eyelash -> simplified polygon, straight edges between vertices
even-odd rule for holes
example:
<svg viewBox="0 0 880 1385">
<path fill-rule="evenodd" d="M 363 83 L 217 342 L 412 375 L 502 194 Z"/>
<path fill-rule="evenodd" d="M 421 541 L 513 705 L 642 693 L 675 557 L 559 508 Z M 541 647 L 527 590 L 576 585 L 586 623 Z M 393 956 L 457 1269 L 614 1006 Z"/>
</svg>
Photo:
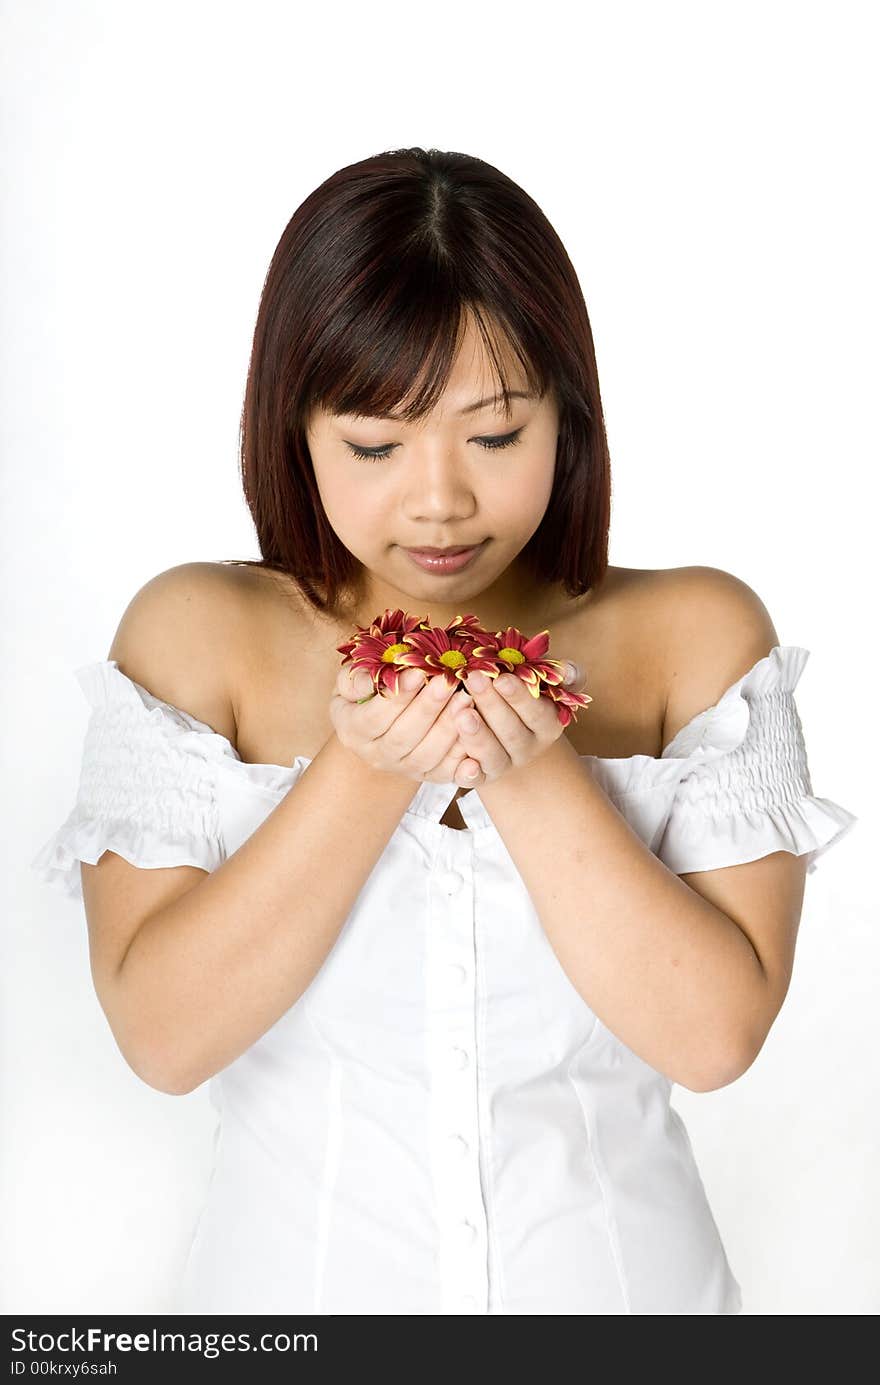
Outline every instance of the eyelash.
<svg viewBox="0 0 880 1385">
<path fill-rule="evenodd" d="M 519 428 L 513 433 L 496 438 L 475 439 L 476 442 L 486 450 L 495 451 L 514 445 L 518 442 L 523 428 Z M 354 444 L 347 443 L 356 459 L 371 462 L 379 462 L 387 460 L 394 445 L 388 445 L 387 448 L 376 451 L 369 451 L 361 448 Z"/>
</svg>

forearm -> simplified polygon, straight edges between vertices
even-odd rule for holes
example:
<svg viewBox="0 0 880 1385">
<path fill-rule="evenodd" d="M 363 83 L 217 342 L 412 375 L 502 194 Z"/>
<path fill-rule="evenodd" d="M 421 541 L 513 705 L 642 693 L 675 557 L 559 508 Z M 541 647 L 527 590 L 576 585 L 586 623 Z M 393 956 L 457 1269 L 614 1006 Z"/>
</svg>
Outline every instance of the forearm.
<svg viewBox="0 0 880 1385">
<path fill-rule="evenodd" d="M 478 792 L 527 888 L 546 935 L 570 980 L 599 1019 L 641 1058 L 674 1081 L 698 1090 L 724 1084 L 746 1066 L 747 1036 L 754 1031 L 765 984 L 762 966 L 746 934 L 729 918 L 681 880 L 652 853 L 607 796 L 564 735 L 545 754 L 522 769 L 511 770 Z"/>
<path fill-rule="evenodd" d="M 147 919 L 135 935 L 118 974 L 113 1006 L 130 1052 L 140 1055 L 140 1071 L 156 1076 L 154 1085 L 180 1092 L 191 1090 L 242 1054 L 293 1005 L 319 971 L 364 885 L 419 786 L 403 777 L 375 770 L 341 744 L 334 732 L 281 802 L 232 855 L 185 894 Z"/>
</svg>

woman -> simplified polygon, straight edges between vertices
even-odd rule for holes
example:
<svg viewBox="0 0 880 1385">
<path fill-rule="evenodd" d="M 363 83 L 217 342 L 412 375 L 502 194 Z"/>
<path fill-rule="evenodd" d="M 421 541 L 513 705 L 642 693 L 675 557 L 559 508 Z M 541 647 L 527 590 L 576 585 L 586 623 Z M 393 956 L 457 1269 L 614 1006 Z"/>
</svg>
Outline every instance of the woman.
<svg viewBox="0 0 880 1385">
<path fill-rule="evenodd" d="M 764 604 L 741 579 L 714 568 L 629 569 L 609 567 L 610 469 L 590 323 L 571 260 L 534 201 L 496 168 L 461 154 L 415 149 L 382 154 L 338 171 L 302 203 L 283 233 L 263 285 L 242 420 L 242 476 L 262 556 L 258 563 L 189 563 L 158 575 L 128 605 L 106 660 L 77 670 L 92 709 L 77 805 L 33 864 L 85 903 L 96 987 L 122 1052 L 138 1076 L 160 1090 L 183 1095 L 206 1081 L 218 1112 L 213 1175 L 182 1280 L 182 1312 L 376 1314 L 736 1314 L 743 1306 L 670 1088 L 708 1091 L 737 1079 L 755 1059 L 788 990 L 806 871 L 857 819 L 812 791 L 794 690 L 809 653 L 780 643 Z M 508 640 L 547 634 L 582 703 L 566 725 L 553 698 L 530 695 L 528 657 L 508 660 L 508 677 L 472 678 L 460 632 L 466 616 Z M 355 634 L 371 629 L 396 671 L 385 686 L 340 659 Z M 425 622 L 456 659 L 412 669 L 405 634 Z M 467 549 L 455 562 L 423 550 Z"/>
</svg>

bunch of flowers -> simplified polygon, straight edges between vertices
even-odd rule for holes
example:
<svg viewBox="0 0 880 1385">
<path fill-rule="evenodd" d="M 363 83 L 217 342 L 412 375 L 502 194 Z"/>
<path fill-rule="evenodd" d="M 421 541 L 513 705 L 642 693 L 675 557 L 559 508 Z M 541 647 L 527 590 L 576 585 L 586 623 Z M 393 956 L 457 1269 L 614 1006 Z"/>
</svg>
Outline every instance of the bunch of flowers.
<svg viewBox="0 0 880 1385">
<path fill-rule="evenodd" d="M 448 626 L 433 627 L 428 617 L 418 618 L 398 609 L 388 609 L 367 627 L 358 627 L 352 638 L 336 648 L 343 656 L 342 665 L 351 664 L 350 677 L 363 668 L 374 682 L 369 698 L 385 690 L 395 694 L 400 677 L 408 667 L 417 667 L 427 678 L 442 677 L 463 687 L 466 675 L 478 671 L 493 679 L 506 672 L 519 677 L 533 697 L 545 696 L 554 701 L 559 722 L 565 727 L 575 719 L 577 710 L 589 705 L 593 698 L 563 688 L 566 669 L 562 662 L 545 657 L 550 646 L 548 629 L 528 639 L 514 625 L 493 633 L 481 627 L 475 614 L 458 615 Z"/>
</svg>

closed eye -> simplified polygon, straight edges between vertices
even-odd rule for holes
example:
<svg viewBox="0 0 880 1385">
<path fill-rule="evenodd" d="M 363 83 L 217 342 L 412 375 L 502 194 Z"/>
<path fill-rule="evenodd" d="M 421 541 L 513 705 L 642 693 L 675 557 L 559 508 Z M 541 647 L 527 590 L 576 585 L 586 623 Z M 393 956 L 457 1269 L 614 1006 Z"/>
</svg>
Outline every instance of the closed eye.
<svg viewBox="0 0 880 1385">
<path fill-rule="evenodd" d="M 346 444 L 357 459 L 365 461 L 382 461 L 387 460 L 391 453 L 398 444 L 390 444 L 381 448 L 369 449 L 363 448 L 348 441 Z M 513 445 L 518 442 L 523 429 L 520 428 L 509 434 L 495 437 L 476 438 L 472 440 L 487 451 L 499 450 Z"/>
</svg>

